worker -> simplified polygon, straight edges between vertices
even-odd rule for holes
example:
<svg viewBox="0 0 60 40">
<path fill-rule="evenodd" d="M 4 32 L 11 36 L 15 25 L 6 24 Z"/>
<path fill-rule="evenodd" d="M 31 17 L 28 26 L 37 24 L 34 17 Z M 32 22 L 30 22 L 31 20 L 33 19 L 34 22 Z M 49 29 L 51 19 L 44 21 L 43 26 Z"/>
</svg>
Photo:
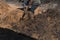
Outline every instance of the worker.
<svg viewBox="0 0 60 40">
<path fill-rule="evenodd" d="M 34 10 L 39 6 L 40 2 L 40 0 L 24 0 L 24 15 L 21 17 L 24 18 L 24 17 L 27 13 L 27 11 L 32 11 L 30 12 L 34 13 Z"/>
</svg>

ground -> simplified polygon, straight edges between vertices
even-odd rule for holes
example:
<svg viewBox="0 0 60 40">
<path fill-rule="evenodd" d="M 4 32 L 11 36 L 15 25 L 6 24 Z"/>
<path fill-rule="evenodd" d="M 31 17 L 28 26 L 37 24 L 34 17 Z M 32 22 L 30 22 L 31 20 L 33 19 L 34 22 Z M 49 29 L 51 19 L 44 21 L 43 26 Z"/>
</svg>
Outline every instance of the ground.
<svg viewBox="0 0 60 40">
<path fill-rule="evenodd" d="M 39 14 L 36 14 L 32 19 L 32 17 L 29 19 L 27 18 L 29 18 L 26 14 L 27 17 L 25 19 L 21 20 L 21 18 L 24 13 L 24 11 L 16 8 L 19 7 L 11 4 L 7 4 L 6 2 L 1 2 L 0 0 L 0 28 L 5 28 L 15 31 L 15 32 L 22 33 L 29 36 L 38 40 L 59 40 L 60 38 L 60 10 L 59 6 L 60 8 L 59 4 L 55 3 L 50 2 L 52 3 L 42 4 L 40 7 L 41 10 L 43 10 L 39 12 L 42 12 L 40 14 L 37 12 L 35 12 Z M 32 16 L 33 15 L 31 14 L 28 16 Z M 3 3 L 3 4 L 2 5 L 2 3 Z"/>
</svg>

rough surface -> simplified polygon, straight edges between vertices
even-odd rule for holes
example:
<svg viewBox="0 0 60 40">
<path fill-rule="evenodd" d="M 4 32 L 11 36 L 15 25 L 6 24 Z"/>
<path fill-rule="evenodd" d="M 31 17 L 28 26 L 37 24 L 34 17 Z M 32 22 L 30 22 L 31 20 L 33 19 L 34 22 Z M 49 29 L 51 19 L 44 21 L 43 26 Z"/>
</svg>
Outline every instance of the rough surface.
<svg viewBox="0 0 60 40">
<path fill-rule="evenodd" d="M 3 4 L 2 4 L 2 2 L 0 2 L 0 26 L 1 28 L 7 28 L 19 33 L 22 33 L 32 37 L 38 40 L 60 40 L 60 7 L 58 3 L 53 3 L 51 2 L 51 3 L 43 4 L 40 6 L 40 10 L 42 10 L 42 11 L 40 11 L 40 13 L 39 13 L 36 11 L 36 13 L 38 13 L 38 14 L 35 15 L 33 18 L 32 17 L 30 18 L 28 17 L 28 15 L 25 16 L 25 18 L 22 21 L 21 18 L 24 12 L 24 11 L 18 9 L 11 6 L 6 3 L 3 2 Z M 10 8 L 5 8 L 6 7 L 6 5 Z M 30 13 L 29 16 L 32 16 L 32 14 Z M 1 7 L 4 7 L 1 9 Z M 6 9 L 8 9 L 7 11 Z M 2 12 L 4 12 L 2 13 Z M 6 5 L 5 4 L 6 4 Z M 3 5 L 3 6 L 2 5 Z M 37 8 L 38 9 L 38 8 Z M 4 11 L 5 10 L 5 11 Z"/>
</svg>

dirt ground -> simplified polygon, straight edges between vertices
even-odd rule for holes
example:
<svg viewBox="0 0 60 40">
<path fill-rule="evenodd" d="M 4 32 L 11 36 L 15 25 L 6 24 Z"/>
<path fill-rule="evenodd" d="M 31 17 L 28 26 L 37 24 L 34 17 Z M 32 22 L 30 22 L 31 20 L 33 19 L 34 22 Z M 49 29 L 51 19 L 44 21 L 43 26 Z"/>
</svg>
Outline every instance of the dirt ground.
<svg viewBox="0 0 60 40">
<path fill-rule="evenodd" d="M 14 5 L 10 4 L 9 5 L 6 3 L 5 2 L 2 2 L 0 1 L 0 28 L 7 28 L 19 33 L 22 33 L 34 38 L 38 40 L 60 40 L 60 10 L 58 6 L 57 8 L 55 7 L 55 8 L 53 8 L 52 9 L 50 8 L 51 5 L 50 5 L 50 3 L 49 3 L 50 6 L 47 6 L 47 7 L 50 7 L 46 9 L 45 10 L 43 9 L 44 8 L 44 6 L 43 7 L 41 6 L 41 9 L 42 11 L 40 11 L 40 14 L 38 13 L 38 11 L 35 12 L 38 13 L 38 14 L 35 15 L 33 18 L 32 17 L 30 19 L 28 19 L 29 18 L 28 15 L 26 15 L 25 19 L 22 20 L 21 19 L 24 13 L 24 11 L 23 10 L 17 9 L 18 8 L 18 6 L 14 6 Z M 29 15 L 31 16 L 32 14 Z M 44 13 L 43 10 L 44 10 Z M 46 8 L 46 6 L 45 7 Z M 47 5 L 47 4 L 46 4 Z M 38 9 L 38 8 L 37 8 Z M 50 9 L 49 8 L 50 8 Z M 46 11 L 45 11 L 46 10 Z"/>
</svg>

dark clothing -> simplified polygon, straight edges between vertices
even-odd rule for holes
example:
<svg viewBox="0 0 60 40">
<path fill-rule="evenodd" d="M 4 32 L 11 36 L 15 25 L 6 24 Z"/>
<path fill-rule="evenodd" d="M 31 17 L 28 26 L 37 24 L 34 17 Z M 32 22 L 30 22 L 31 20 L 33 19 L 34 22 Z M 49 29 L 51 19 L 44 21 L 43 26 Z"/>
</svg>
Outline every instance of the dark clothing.
<svg viewBox="0 0 60 40">
<path fill-rule="evenodd" d="M 32 3 L 31 8 L 28 8 L 28 11 L 30 11 L 34 13 L 34 11 L 39 5 L 39 3 L 35 3 L 35 1 L 33 1 L 33 5 Z M 25 6 L 29 6 L 29 4 L 30 0 L 28 0 L 24 2 Z"/>
<path fill-rule="evenodd" d="M 29 0 L 26 2 L 25 1 L 25 5 L 29 5 Z"/>
<path fill-rule="evenodd" d="M 25 1 L 24 2 L 25 5 L 29 5 L 30 0 L 27 0 Z"/>
<path fill-rule="evenodd" d="M 36 3 L 35 5 L 34 3 L 30 9 L 30 11 L 34 13 L 34 10 L 40 5 Z"/>
</svg>

